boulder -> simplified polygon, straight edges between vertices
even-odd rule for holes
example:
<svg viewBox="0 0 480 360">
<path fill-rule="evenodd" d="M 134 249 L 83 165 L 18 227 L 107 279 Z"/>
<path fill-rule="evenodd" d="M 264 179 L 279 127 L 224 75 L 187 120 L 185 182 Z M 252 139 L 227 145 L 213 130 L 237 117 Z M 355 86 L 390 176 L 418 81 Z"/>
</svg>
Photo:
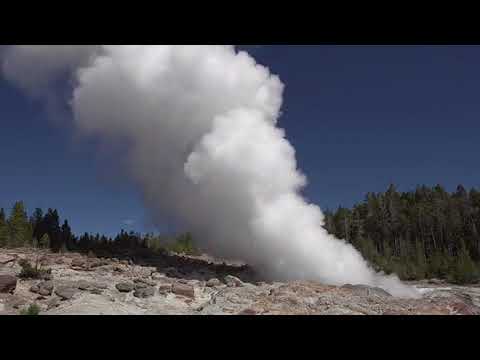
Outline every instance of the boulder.
<svg viewBox="0 0 480 360">
<path fill-rule="evenodd" d="M 153 280 L 161 280 L 165 279 L 165 275 L 162 274 L 157 272 L 154 272 L 151 276 Z"/>
<path fill-rule="evenodd" d="M 80 280 L 75 283 L 76 287 L 80 290 L 88 290 L 92 287 L 90 283 L 84 280 Z"/>
<path fill-rule="evenodd" d="M 104 262 L 98 259 L 93 259 L 95 260 L 90 260 L 88 264 L 89 266 L 89 268 L 96 268 L 104 265 Z"/>
<path fill-rule="evenodd" d="M 432 278 L 433 279 L 428 279 L 427 282 L 428 284 L 437 285 L 442 285 L 446 283 L 444 281 L 440 279 Z"/>
<path fill-rule="evenodd" d="M 134 293 L 134 296 L 138 298 L 146 298 L 154 296 L 155 292 L 155 288 L 150 286 L 148 286 L 138 289 L 136 289 Z"/>
<path fill-rule="evenodd" d="M 90 293 L 96 295 L 101 295 L 103 292 L 103 290 L 98 288 L 94 288 L 90 290 Z"/>
<path fill-rule="evenodd" d="M 135 291 L 136 290 L 143 289 L 148 287 L 150 286 L 142 282 L 138 282 L 140 283 L 136 283 L 134 286 Z"/>
<path fill-rule="evenodd" d="M 51 281 L 45 281 L 37 285 L 39 290 L 38 293 L 43 296 L 50 296 L 52 293 L 54 286 L 53 282 Z"/>
<path fill-rule="evenodd" d="M 221 286 L 222 284 L 220 280 L 216 278 L 212 278 L 208 280 L 206 284 L 207 287 L 212 287 Z"/>
<path fill-rule="evenodd" d="M 75 267 L 80 268 L 85 266 L 85 260 L 81 258 L 76 258 L 72 260 L 71 265 L 73 267 Z"/>
<path fill-rule="evenodd" d="M 16 288 L 17 283 L 17 279 L 15 276 L 9 275 L 0 275 L 0 293 L 13 293 Z"/>
<path fill-rule="evenodd" d="M 144 284 L 150 286 L 155 286 L 156 284 L 156 282 L 148 279 L 142 278 L 136 278 L 135 280 L 134 278 L 134 283 L 137 284 Z"/>
<path fill-rule="evenodd" d="M 68 300 L 72 298 L 75 294 L 76 293 L 76 289 L 66 286 L 62 286 L 55 289 L 55 294 L 61 298 L 63 300 Z"/>
<path fill-rule="evenodd" d="M 238 278 L 234 276 L 230 275 L 226 275 L 224 279 L 226 284 L 230 287 L 239 287 L 243 286 L 243 282 Z"/>
<path fill-rule="evenodd" d="M 51 290 L 45 289 L 40 289 L 39 291 L 39 295 L 44 296 L 50 296 L 52 292 Z"/>
<path fill-rule="evenodd" d="M 60 303 L 60 299 L 57 297 L 52 297 L 51 299 L 47 301 L 46 306 L 47 306 L 47 310 L 58 307 Z"/>
<path fill-rule="evenodd" d="M 165 274 L 169 277 L 177 278 L 181 278 L 182 276 L 182 274 L 175 268 L 171 267 L 166 269 L 165 270 Z"/>
<path fill-rule="evenodd" d="M 117 284 L 116 285 L 117 290 L 121 292 L 126 292 L 126 293 L 130 292 L 134 290 L 134 285 L 131 283 L 126 282 L 122 282 Z"/>
<path fill-rule="evenodd" d="M 159 292 L 160 294 L 164 294 L 168 293 L 172 291 L 172 284 L 166 283 L 164 283 L 159 285 Z"/>
<path fill-rule="evenodd" d="M 16 258 L 13 256 L 2 254 L 0 254 L 0 265 L 5 265 L 9 263 L 14 261 Z"/>
<path fill-rule="evenodd" d="M 183 296 L 191 298 L 195 297 L 194 287 L 190 285 L 178 283 L 176 283 L 172 285 L 172 290 L 171 290 L 174 294 Z"/>
<path fill-rule="evenodd" d="M 108 287 L 108 285 L 104 283 L 97 283 L 93 284 L 94 287 L 98 289 L 107 289 Z"/>
<path fill-rule="evenodd" d="M 6 302 L 9 306 L 15 309 L 19 309 L 23 306 L 27 304 L 27 302 L 25 299 L 15 295 L 10 295 Z"/>
<path fill-rule="evenodd" d="M 124 266 L 120 265 L 113 265 L 113 271 L 116 272 L 125 272 L 126 270 Z"/>
</svg>

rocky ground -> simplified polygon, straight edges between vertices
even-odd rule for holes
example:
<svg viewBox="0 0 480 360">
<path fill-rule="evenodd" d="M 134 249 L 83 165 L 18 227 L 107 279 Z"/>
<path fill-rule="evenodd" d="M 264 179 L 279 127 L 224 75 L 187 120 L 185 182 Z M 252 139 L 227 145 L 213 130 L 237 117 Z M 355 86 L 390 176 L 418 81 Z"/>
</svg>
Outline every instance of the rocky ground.
<svg viewBox="0 0 480 360">
<path fill-rule="evenodd" d="M 480 315 L 480 285 L 456 286 L 434 280 L 411 283 L 423 294 L 421 299 L 406 299 L 394 298 L 381 289 L 358 285 L 330 286 L 312 282 L 261 282 L 246 265 L 221 263 L 207 257 L 190 257 L 167 254 L 161 256 L 123 257 L 88 257 L 77 253 L 57 254 L 27 250 L 2 250 L 0 252 L 0 314 L 18 314 L 32 304 L 40 306 L 40 314 L 65 315 L 90 314 L 121 315 L 168 314 L 215 315 L 228 314 L 251 315 L 307 315 L 311 314 L 326 315 L 382 315 L 426 314 L 445 315 Z M 39 279 L 22 279 L 18 276 L 21 270 L 19 262 L 23 259 L 33 263 L 38 260 L 44 269 L 51 269 Z"/>
</svg>

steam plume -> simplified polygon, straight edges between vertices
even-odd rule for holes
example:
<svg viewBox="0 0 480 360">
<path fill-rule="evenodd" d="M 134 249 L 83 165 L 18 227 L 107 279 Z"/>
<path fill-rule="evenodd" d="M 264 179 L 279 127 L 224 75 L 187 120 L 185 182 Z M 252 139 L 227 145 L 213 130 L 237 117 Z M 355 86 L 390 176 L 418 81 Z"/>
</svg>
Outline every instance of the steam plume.
<svg viewBox="0 0 480 360">
<path fill-rule="evenodd" d="M 160 223 L 164 214 L 172 215 L 194 232 L 202 247 L 215 255 L 242 259 L 273 277 L 284 279 L 309 279 L 337 285 L 348 283 L 378 286 L 397 296 L 415 296 L 416 292 L 403 284 L 395 277 L 375 273 L 351 245 L 330 235 L 322 228 L 324 217 L 318 206 L 307 203 L 298 192 L 306 183 L 306 179 L 297 168 L 294 150 L 277 124 L 282 103 L 283 85 L 279 78 L 257 63 L 246 52 L 237 52 L 233 46 L 202 46 L 104 45 L 100 46 L 13 46 L 5 51 L 3 67 L 6 78 L 32 94 L 41 94 L 59 73 L 70 72 L 75 83 L 71 99 L 71 105 L 77 129 L 87 135 L 96 135 L 108 142 L 124 141 L 128 142 L 127 161 L 128 173 L 142 191 L 147 206 Z"/>
</svg>

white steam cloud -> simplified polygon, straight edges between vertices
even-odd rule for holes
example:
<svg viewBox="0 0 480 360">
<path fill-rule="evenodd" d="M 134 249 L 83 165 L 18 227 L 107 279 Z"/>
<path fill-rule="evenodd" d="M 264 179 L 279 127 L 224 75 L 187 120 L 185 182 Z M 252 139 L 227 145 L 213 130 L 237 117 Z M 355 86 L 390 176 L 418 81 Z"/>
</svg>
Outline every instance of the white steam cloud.
<svg viewBox="0 0 480 360">
<path fill-rule="evenodd" d="M 101 46 L 12 46 L 5 50 L 3 68 L 5 77 L 30 93 L 39 95 L 59 73 L 70 72 L 75 83 L 71 103 L 76 125 L 82 133 L 96 135 L 108 142 L 128 141 L 127 171 L 143 192 L 147 206 L 160 223 L 163 214 L 173 215 L 193 232 L 203 248 L 215 255 L 244 260 L 272 277 L 280 279 L 308 279 L 336 285 L 348 283 L 378 286 L 397 296 L 416 296 L 415 290 L 402 284 L 397 277 L 375 273 L 351 245 L 328 234 L 323 228 L 324 217 L 319 207 L 308 203 L 301 196 L 299 191 L 306 183 L 306 179 L 297 168 L 294 150 L 277 124 L 282 103 L 283 83 L 244 52 L 237 52 L 233 46 L 206 46 L 105 45 Z"/>
</svg>

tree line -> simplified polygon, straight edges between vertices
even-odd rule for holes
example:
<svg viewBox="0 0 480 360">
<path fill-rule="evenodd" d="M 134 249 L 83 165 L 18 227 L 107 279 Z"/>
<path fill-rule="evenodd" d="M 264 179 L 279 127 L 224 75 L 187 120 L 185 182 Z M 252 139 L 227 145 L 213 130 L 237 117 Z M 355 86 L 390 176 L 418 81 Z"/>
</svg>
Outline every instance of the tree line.
<svg viewBox="0 0 480 360">
<path fill-rule="evenodd" d="M 440 278 L 455 282 L 463 283 L 477 281 L 480 275 L 480 192 L 475 189 L 467 190 L 460 184 L 454 192 L 450 193 L 439 185 L 433 187 L 419 186 L 414 191 L 398 192 L 395 186 L 391 185 L 385 192 L 367 194 L 364 200 L 350 208 L 340 207 L 335 211 L 325 211 L 325 229 L 338 238 L 343 239 L 359 250 L 376 270 L 398 274 L 404 281 L 427 278 Z M 143 235 L 123 230 L 113 238 L 98 234 L 85 233 L 79 236 L 74 235 L 66 219 L 60 226 L 60 218 L 57 209 L 49 209 L 44 213 L 42 209 L 37 208 L 29 218 L 23 202 L 19 201 L 15 203 L 8 215 L 0 208 L 0 247 L 35 247 L 48 248 L 55 252 L 64 251 L 96 251 L 137 250 L 146 249 L 156 252 L 168 250 L 180 253 L 197 254 L 197 250 L 191 234 L 187 233 L 176 236 L 166 236 L 150 234 Z"/>
<path fill-rule="evenodd" d="M 76 239 L 72 232 L 67 220 L 65 220 L 61 226 L 58 211 L 54 209 L 50 209 L 44 214 L 42 209 L 37 208 L 29 218 L 24 204 L 21 200 L 14 204 L 8 217 L 2 207 L 0 210 L 0 247 L 8 247 L 12 248 L 21 247 L 37 247 L 48 248 L 56 252 L 70 250 L 74 250 Z"/>
<path fill-rule="evenodd" d="M 454 192 L 448 193 L 440 184 L 433 187 L 419 186 L 413 191 L 399 193 L 394 185 L 390 185 L 386 192 L 367 194 L 365 199 L 351 208 L 340 207 L 335 211 L 326 211 L 325 216 L 325 227 L 328 232 L 350 243 L 361 252 L 366 259 L 377 269 L 388 273 L 395 272 L 403 279 L 441 278 L 456 282 L 471 282 L 479 279 L 480 244 L 480 192 L 474 188 L 468 191 L 460 184 Z"/>
<path fill-rule="evenodd" d="M 198 252 L 193 243 L 192 235 L 188 233 L 172 236 L 160 236 L 149 233 L 144 235 L 133 232 L 127 232 L 122 229 L 120 233 L 113 238 L 98 234 L 85 233 L 78 236 L 72 233 L 71 228 L 66 218 L 60 226 L 60 217 L 57 209 L 48 209 L 46 213 L 37 207 L 29 218 L 23 201 L 18 201 L 13 206 L 8 217 L 3 208 L 0 208 L 0 247 L 12 248 L 29 247 L 48 249 L 54 252 L 76 251 L 85 252 L 102 252 L 106 253 L 127 250 L 131 251 L 147 249 L 157 252 L 168 250 L 180 253 L 194 254 Z"/>
</svg>

